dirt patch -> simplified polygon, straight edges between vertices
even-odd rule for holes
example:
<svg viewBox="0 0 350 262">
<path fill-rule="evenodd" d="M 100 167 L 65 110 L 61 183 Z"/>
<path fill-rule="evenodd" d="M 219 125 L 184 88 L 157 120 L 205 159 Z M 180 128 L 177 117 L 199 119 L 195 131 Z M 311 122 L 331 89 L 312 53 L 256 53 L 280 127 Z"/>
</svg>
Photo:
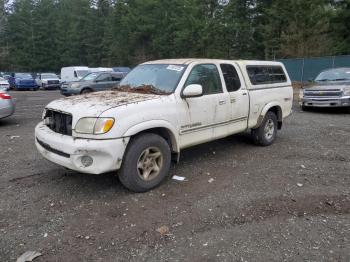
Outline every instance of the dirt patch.
<svg viewBox="0 0 350 262">
<path fill-rule="evenodd" d="M 144 85 L 137 87 L 132 87 L 128 85 L 122 85 L 124 86 L 120 86 L 113 88 L 113 90 L 117 90 L 123 92 L 133 93 L 146 94 L 167 95 L 171 94 L 169 93 L 159 89 L 151 85 Z"/>
</svg>

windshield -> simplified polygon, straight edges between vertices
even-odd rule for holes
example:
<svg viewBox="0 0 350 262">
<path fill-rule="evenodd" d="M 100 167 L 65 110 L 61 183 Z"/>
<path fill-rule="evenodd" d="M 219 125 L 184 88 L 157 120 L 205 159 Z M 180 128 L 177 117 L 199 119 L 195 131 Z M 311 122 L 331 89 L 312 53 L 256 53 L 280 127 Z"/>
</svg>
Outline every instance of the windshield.
<svg viewBox="0 0 350 262">
<path fill-rule="evenodd" d="M 78 77 L 83 77 L 90 72 L 87 70 L 76 70 L 76 73 Z"/>
<path fill-rule="evenodd" d="M 58 79 L 57 75 L 55 74 L 42 74 L 41 77 L 43 79 Z"/>
<path fill-rule="evenodd" d="M 350 68 L 341 68 L 337 69 L 334 69 L 325 71 L 319 74 L 319 76 L 314 80 L 317 82 L 336 81 L 350 81 Z"/>
<path fill-rule="evenodd" d="M 186 66 L 184 65 L 157 64 L 146 64 L 144 65 L 139 65 L 133 70 L 122 80 L 118 89 L 128 91 L 127 88 L 131 91 L 138 92 L 142 92 L 162 94 L 168 94 L 173 93 L 177 85 L 185 70 Z"/>
<path fill-rule="evenodd" d="M 90 73 L 88 74 L 81 79 L 81 81 L 91 81 L 95 79 L 98 75 L 98 73 Z"/>
<path fill-rule="evenodd" d="M 15 74 L 16 79 L 17 78 L 24 79 L 32 79 L 32 75 L 28 73 L 19 73 Z"/>
</svg>

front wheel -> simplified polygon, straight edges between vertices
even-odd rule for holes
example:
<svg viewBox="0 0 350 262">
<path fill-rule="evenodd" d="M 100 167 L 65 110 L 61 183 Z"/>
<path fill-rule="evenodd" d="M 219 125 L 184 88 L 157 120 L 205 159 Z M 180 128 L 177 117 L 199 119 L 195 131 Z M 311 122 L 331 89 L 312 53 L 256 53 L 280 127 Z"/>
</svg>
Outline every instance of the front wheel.
<svg viewBox="0 0 350 262">
<path fill-rule="evenodd" d="M 86 88 L 82 90 L 81 93 L 82 94 L 88 94 L 92 92 L 93 91 L 89 88 Z"/>
<path fill-rule="evenodd" d="M 120 181 L 125 187 L 134 192 L 146 192 L 158 186 L 165 178 L 169 173 L 171 161 L 171 151 L 169 145 L 165 139 L 158 135 L 154 134 L 144 134 L 138 136 L 131 140 L 124 157 L 122 166 L 120 170 L 119 177 Z"/>
<path fill-rule="evenodd" d="M 257 129 L 253 129 L 252 131 L 252 135 L 254 142 L 258 145 L 263 146 L 267 146 L 271 145 L 275 141 L 277 134 L 278 123 L 277 122 L 277 118 L 276 114 L 270 111 L 266 115 L 261 125 Z"/>
</svg>

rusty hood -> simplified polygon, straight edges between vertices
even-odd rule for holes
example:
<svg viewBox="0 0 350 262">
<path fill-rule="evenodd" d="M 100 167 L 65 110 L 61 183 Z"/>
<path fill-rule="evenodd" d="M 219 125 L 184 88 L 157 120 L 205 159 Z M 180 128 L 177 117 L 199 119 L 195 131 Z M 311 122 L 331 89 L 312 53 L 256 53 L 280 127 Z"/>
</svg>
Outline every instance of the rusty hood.
<svg viewBox="0 0 350 262">
<path fill-rule="evenodd" d="M 126 105 L 138 103 L 149 100 L 161 98 L 161 95 L 124 92 L 120 91 L 112 90 L 110 91 L 98 92 L 55 100 L 48 104 L 46 108 L 54 110 L 71 114 L 74 116 L 79 118 L 84 117 L 98 117 L 104 112 L 109 109 Z"/>
</svg>

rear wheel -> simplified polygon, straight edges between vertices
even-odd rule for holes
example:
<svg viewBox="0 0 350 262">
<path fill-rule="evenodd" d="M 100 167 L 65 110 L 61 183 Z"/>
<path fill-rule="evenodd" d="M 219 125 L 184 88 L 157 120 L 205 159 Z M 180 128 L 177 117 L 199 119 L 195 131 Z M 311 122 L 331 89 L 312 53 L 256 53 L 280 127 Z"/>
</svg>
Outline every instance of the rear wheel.
<svg viewBox="0 0 350 262">
<path fill-rule="evenodd" d="M 130 190 L 136 192 L 146 192 L 158 186 L 165 178 L 169 174 L 171 159 L 171 151 L 169 145 L 164 138 L 155 134 L 144 134 L 134 138 L 130 143 L 125 154 L 122 166 L 120 170 L 119 177 L 120 180 L 123 185 Z"/>
<path fill-rule="evenodd" d="M 275 141 L 277 134 L 278 123 L 277 122 L 277 118 L 276 114 L 270 111 L 268 111 L 261 125 L 257 129 L 253 129 L 252 131 L 252 135 L 254 142 L 258 145 L 263 146 L 267 146 L 271 145 Z"/>
</svg>

